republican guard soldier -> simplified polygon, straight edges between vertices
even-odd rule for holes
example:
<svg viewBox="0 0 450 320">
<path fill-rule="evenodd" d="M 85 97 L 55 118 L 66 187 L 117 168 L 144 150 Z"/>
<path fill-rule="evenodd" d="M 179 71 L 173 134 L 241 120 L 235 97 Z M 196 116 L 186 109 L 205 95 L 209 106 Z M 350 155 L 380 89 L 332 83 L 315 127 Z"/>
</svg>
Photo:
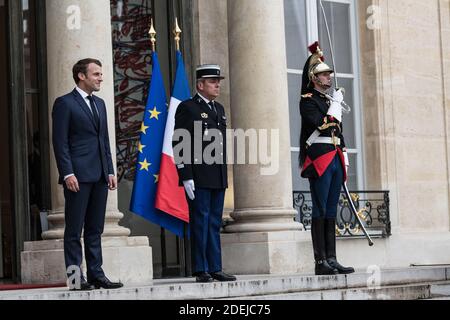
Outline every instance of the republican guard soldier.
<svg viewBox="0 0 450 320">
<path fill-rule="evenodd" d="M 354 272 L 354 268 L 341 266 L 336 260 L 336 227 L 337 205 L 339 200 L 341 187 L 347 178 L 348 157 L 342 130 L 342 115 L 343 89 L 332 89 L 332 81 L 331 77 L 334 72 L 324 61 L 323 54 L 317 42 L 308 48 L 312 53 L 305 63 L 302 82 L 302 95 L 300 103 L 300 112 L 302 120 L 300 143 L 300 158 L 301 176 L 309 179 L 312 201 L 312 220 L 311 231 L 314 254 L 316 275 L 345 274 Z"/>
</svg>

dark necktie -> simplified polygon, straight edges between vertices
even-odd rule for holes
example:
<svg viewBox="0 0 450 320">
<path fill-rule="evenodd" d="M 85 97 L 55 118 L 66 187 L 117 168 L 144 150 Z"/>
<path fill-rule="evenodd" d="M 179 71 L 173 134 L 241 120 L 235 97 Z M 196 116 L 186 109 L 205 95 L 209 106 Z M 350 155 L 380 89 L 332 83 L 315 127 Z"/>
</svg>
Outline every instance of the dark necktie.
<svg viewBox="0 0 450 320">
<path fill-rule="evenodd" d="M 94 119 L 95 123 L 98 129 L 100 121 L 98 113 L 95 105 L 94 100 L 92 96 L 88 96 L 88 101 L 89 99 L 91 109 Z"/>
<path fill-rule="evenodd" d="M 214 111 L 217 116 L 217 109 L 216 109 L 214 101 L 210 101 L 208 104 L 210 105 L 212 111 Z"/>
</svg>

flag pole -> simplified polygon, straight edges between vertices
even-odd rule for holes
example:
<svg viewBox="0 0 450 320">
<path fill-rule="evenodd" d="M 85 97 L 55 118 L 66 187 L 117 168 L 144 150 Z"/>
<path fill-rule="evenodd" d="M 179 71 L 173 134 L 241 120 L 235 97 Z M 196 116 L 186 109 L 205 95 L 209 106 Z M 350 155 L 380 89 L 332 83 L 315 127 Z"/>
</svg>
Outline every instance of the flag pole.
<svg viewBox="0 0 450 320">
<path fill-rule="evenodd" d="M 179 51 L 180 51 L 180 42 L 181 38 L 180 36 L 182 32 L 178 24 L 177 18 L 175 18 L 175 27 L 173 31 L 174 35 L 175 35 L 174 40 L 175 38 L 176 50 Z"/>
<path fill-rule="evenodd" d="M 185 263 L 184 268 L 184 272 L 186 277 L 190 276 L 191 272 L 191 268 L 188 264 L 190 263 L 189 250 L 189 240 L 187 236 L 188 232 L 188 228 L 189 226 L 187 223 L 183 222 L 184 227 L 183 228 L 183 243 L 184 259 Z M 182 31 L 178 24 L 178 20 L 176 16 L 175 18 L 175 24 L 173 32 L 177 52 L 180 51 L 180 43 Z"/>
<path fill-rule="evenodd" d="M 154 28 L 153 21 L 153 19 L 151 19 L 151 23 L 149 32 L 150 38 L 150 40 L 152 44 L 152 51 L 155 52 L 156 52 L 156 34 L 157 34 Z"/>
</svg>

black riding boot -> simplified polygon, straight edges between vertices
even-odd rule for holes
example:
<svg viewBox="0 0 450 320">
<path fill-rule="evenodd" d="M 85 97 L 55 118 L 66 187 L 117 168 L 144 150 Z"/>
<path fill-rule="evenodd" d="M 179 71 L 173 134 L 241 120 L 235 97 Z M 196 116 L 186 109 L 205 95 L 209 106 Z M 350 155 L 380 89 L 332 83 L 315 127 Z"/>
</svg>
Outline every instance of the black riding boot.
<svg viewBox="0 0 450 320">
<path fill-rule="evenodd" d="M 325 223 L 324 218 L 312 218 L 311 233 L 314 252 L 315 266 L 315 275 L 331 275 L 338 274 L 338 270 L 330 266 L 326 259 L 325 236 Z"/>
<path fill-rule="evenodd" d="M 336 233 L 335 235 L 336 229 L 336 219 L 325 219 L 325 228 L 326 250 L 326 255 L 328 264 L 332 267 L 338 270 L 339 274 L 349 274 L 355 272 L 354 267 L 345 267 L 338 263 L 336 257 Z"/>
</svg>

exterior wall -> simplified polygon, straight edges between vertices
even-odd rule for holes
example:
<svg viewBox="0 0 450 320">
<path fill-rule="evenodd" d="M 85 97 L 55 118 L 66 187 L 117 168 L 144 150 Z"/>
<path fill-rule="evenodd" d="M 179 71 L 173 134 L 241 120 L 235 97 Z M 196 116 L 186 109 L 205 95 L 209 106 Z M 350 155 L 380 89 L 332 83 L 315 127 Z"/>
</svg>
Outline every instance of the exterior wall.
<svg viewBox="0 0 450 320">
<path fill-rule="evenodd" d="M 442 57 L 449 54 L 449 46 L 443 46 L 444 33 L 448 26 L 448 1 L 430 1 L 407 0 L 403 1 L 360 1 L 360 28 L 365 126 L 367 176 L 370 188 L 379 188 L 391 190 L 391 209 L 394 227 L 400 228 L 403 232 L 449 231 L 449 210 L 447 116 L 448 100 L 445 95 L 446 84 Z M 369 30 L 366 25 L 367 17 L 366 10 L 368 6 L 376 2 L 381 10 L 381 28 L 377 30 Z"/>
<path fill-rule="evenodd" d="M 445 126 L 445 132 L 446 162 L 447 174 L 446 178 L 447 186 L 447 191 L 450 192 L 450 143 L 449 139 L 450 135 L 450 0 L 439 0 L 440 22 L 440 27 L 441 35 L 440 33 L 442 64 L 442 81 L 443 103 Z M 450 213 L 448 210 L 447 214 L 448 216 Z M 449 200 L 450 198 L 449 193 L 448 194 Z"/>
<path fill-rule="evenodd" d="M 362 85 L 364 114 L 366 175 L 369 189 L 381 189 L 390 190 L 390 207 L 393 235 L 387 240 L 376 239 L 375 246 L 369 249 L 365 242 L 354 240 L 338 242 L 338 255 L 346 262 L 362 268 L 372 264 L 382 267 L 407 267 L 413 264 L 438 264 L 450 262 L 449 203 L 449 144 L 448 140 L 449 116 L 449 62 L 450 50 L 449 39 L 449 1 L 432 1 L 406 0 L 402 1 L 372 0 L 358 1 Z M 380 9 L 378 17 L 366 11 L 371 4 Z M 380 28 L 371 29 L 371 18 L 379 18 Z"/>
<path fill-rule="evenodd" d="M 363 240 L 338 240 L 338 254 L 345 263 L 361 268 L 374 264 L 384 267 L 408 266 L 412 263 L 450 263 L 449 205 L 450 197 L 450 69 L 450 0 L 423 1 L 419 0 L 359 0 L 359 31 L 364 118 L 366 175 L 367 189 L 390 189 L 390 206 L 393 225 L 393 237 L 383 240 L 377 239 L 373 249 L 369 249 Z M 225 77 L 220 98 L 230 119 L 230 96 L 240 92 L 230 92 L 229 72 L 228 39 L 227 0 L 193 0 L 192 20 L 193 24 L 193 64 L 208 63 L 219 63 Z M 49 100 L 53 103 L 53 98 L 73 88 L 69 81 L 61 82 L 58 75 L 69 66 L 71 59 L 59 51 L 62 33 L 49 34 L 50 51 L 55 56 L 49 56 L 49 61 L 64 61 L 49 69 Z M 371 5 L 378 5 L 381 10 L 381 29 L 370 30 L 367 26 L 367 8 Z M 109 71 L 101 94 L 112 106 L 112 75 Z M 226 207 L 230 212 L 234 206 L 233 191 L 231 187 L 227 192 Z M 312 253 L 309 237 L 304 237 L 304 245 L 300 246 L 301 252 Z M 104 52 L 105 69 L 111 70 L 112 59 L 108 53 Z M 308 264 L 312 257 L 301 256 L 297 258 Z M 96 20 L 88 15 L 82 23 Z M 234 185 L 230 167 L 230 186 Z M 53 184 L 53 192 L 58 195 L 57 186 Z M 88 56 L 90 52 L 82 51 L 81 56 Z M 76 56 L 78 48 L 71 51 Z"/>
</svg>

